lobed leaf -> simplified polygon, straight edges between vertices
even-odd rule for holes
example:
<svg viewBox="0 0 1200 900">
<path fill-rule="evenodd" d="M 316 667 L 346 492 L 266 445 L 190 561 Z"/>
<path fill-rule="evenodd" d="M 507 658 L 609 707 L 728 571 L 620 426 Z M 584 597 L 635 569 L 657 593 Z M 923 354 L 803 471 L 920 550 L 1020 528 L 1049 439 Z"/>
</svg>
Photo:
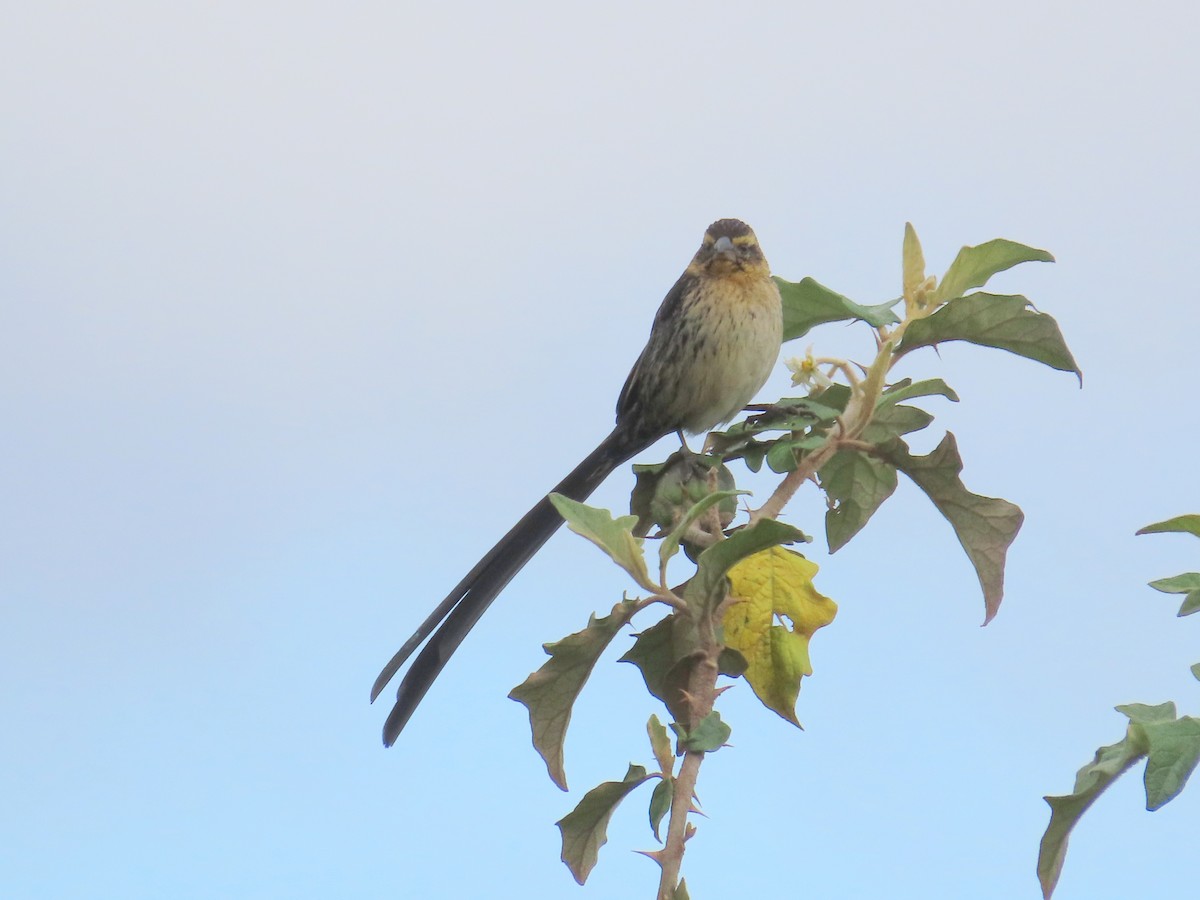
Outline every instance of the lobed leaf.
<svg viewBox="0 0 1200 900">
<path fill-rule="evenodd" d="M 1148 810 L 1154 811 L 1178 795 L 1200 760 L 1200 720 L 1192 717 L 1176 718 L 1175 703 L 1167 702 L 1159 705 L 1127 704 L 1115 708 L 1130 720 L 1125 738 L 1117 744 L 1099 748 L 1092 762 L 1079 770 L 1072 795 L 1045 798 L 1052 810 L 1051 821 L 1042 839 L 1038 863 L 1038 874 L 1045 899 L 1050 897 L 1061 873 L 1070 832 L 1082 815 L 1101 793 L 1144 755 L 1147 759 L 1144 781 Z"/>
<path fill-rule="evenodd" d="M 836 603 L 815 590 L 811 580 L 818 570 L 817 565 L 795 552 L 776 546 L 744 559 L 730 570 L 730 592 L 735 600 L 727 609 L 723 618 L 724 642 L 744 655 L 748 665 L 744 676 L 762 703 L 788 721 L 800 727 L 795 712 L 801 677 L 812 674 L 808 643 L 816 630 L 832 622 L 837 610 Z M 790 620 L 790 626 L 776 623 L 776 618 Z"/>
<path fill-rule="evenodd" d="M 702 608 L 719 603 L 724 597 L 725 576 L 729 569 L 741 560 L 763 550 L 786 543 L 807 542 L 811 539 L 793 526 L 771 519 L 761 519 L 753 525 L 740 529 L 728 538 L 719 542 L 708 548 L 699 556 L 696 575 L 689 581 L 685 596 L 689 604 L 696 604 Z"/>
<path fill-rule="evenodd" d="M 942 279 L 934 295 L 935 302 L 953 301 L 972 288 L 983 286 L 992 276 L 1018 264 L 1031 261 L 1054 262 L 1054 258 L 1049 252 L 1003 239 L 995 239 L 976 246 L 963 246 Z"/>
<path fill-rule="evenodd" d="M 636 600 L 625 600 L 615 605 L 608 616 L 598 619 L 592 615 L 586 628 L 557 642 L 545 644 L 544 649 L 551 658 L 509 693 L 509 697 L 527 707 L 534 746 L 545 762 L 552 781 L 563 790 L 567 790 L 563 753 L 563 747 L 573 705 L 601 654 L 618 631 L 628 623 L 639 607 Z"/>
<path fill-rule="evenodd" d="M 1035 311 L 1025 297 L 1014 295 L 999 295 L 975 293 L 948 303 L 927 317 L 909 322 L 896 351 L 897 356 L 919 348 L 949 341 L 960 340 L 1005 350 L 1060 370 L 1074 372 L 1082 379 L 1081 372 L 1065 343 L 1057 323 L 1051 316 Z"/>
<path fill-rule="evenodd" d="M 1051 896 L 1061 873 L 1071 831 L 1082 815 L 1111 784 L 1140 758 L 1143 752 L 1126 734 L 1126 738 L 1116 744 L 1100 748 L 1090 763 L 1082 767 L 1077 773 L 1073 792 L 1069 795 L 1044 797 L 1052 809 L 1051 819 L 1040 843 L 1037 867 L 1037 874 L 1046 900 Z"/>
<path fill-rule="evenodd" d="M 902 441 L 896 438 L 882 451 L 886 460 L 908 476 L 925 493 L 951 525 L 977 573 L 985 599 L 985 624 L 995 616 L 1003 596 L 1004 565 L 1007 551 L 1023 523 L 1023 514 L 1018 507 L 1002 499 L 986 497 L 969 492 L 958 477 L 963 465 L 953 434 L 948 433 L 929 455 L 914 457 Z"/>
<path fill-rule="evenodd" d="M 597 862 L 599 848 L 607 842 L 606 829 L 613 813 L 621 801 L 637 787 L 656 776 L 648 775 L 643 767 L 631 763 L 623 780 L 618 782 L 604 782 L 587 793 L 573 810 L 556 823 L 562 837 L 561 859 L 569 868 L 577 882 L 582 885 Z"/>
<path fill-rule="evenodd" d="M 822 285 L 808 276 L 795 283 L 774 277 L 783 302 L 783 342 L 801 337 L 814 327 L 829 322 L 861 319 L 874 327 L 897 323 L 899 319 L 890 309 L 900 299 L 873 306 L 862 306 Z"/>
</svg>

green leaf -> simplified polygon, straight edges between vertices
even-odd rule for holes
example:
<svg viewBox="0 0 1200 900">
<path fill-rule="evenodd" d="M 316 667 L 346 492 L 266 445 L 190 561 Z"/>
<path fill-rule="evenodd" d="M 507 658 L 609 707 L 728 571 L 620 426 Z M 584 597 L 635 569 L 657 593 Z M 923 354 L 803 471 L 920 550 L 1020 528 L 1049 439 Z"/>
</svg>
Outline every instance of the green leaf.
<svg viewBox="0 0 1200 900">
<path fill-rule="evenodd" d="M 691 900 L 686 885 L 686 879 L 681 879 L 674 892 L 672 900 Z"/>
<path fill-rule="evenodd" d="M 825 519 L 827 539 L 830 553 L 836 552 L 858 533 L 881 505 L 894 491 L 897 485 L 896 467 L 874 457 L 854 451 L 841 450 L 828 460 L 818 473 L 819 485 L 825 492 L 830 502 Z"/>
<path fill-rule="evenodd" d="M 740 560 L 769 547 L 796 542 L 806 542 L 810 540 L 804 533 L 790 525 L 771 519 L 762 519 L 753 525 L 739 530 L 725 540 L 720 541 L 708 548 L 699 556 L 697 572 L 689 582 L 685 594 L 688 603 L 702 609 L 713 607 L 723 599 L 725 594 L 725 576 L 729 569 Z"/>
<path fill-rule="evenodd" d="M 1200 515 L 1194 514 L 1189 514 L 1176 517 L 1146 526 L 1137 531 L 1135 535 L 1140 535 L 1153 533 L 1178 532 L 1190 533 L 1200 537 Z"/>
<path fill-rule="evenodd" d="M 634 664 L 640 671 L 650 693 L 663 702 L 673 717 L 684 718 L 688 712 L 686 690 L 699 646 L 699 637 L 691 617 L 669 614 L 657 623 L 637 635 L 634 644 L 618 661 Z"/>
<path fill-rule="evenodd" d="M 1200 719 L 1186 716 L 1176 720 L 1141 724 L 1149 744 L 1149 750 L 1144 779 L 1148 810 L 1155 811 L 1179 794 L 1200 761 Z"/>
<path fill-rule="evenodd" d="M 766 446 L 759 442 L 755 441 L 751 438 L 746 441 L 744 445 L 737 453 L 750 471 L 756 473 L 760 471 L 766 454 Z"/>
<path fill-rule="evenodd" d="M 835 383 L 816 394 L 810 399 L 802 400 L 812 408 L 820 407 L 825 409 L 834 411 L 834 417 L 844 412 L 852 395 L 852 391 L 847 385 Z M 791 400 L 782 400 L 781 403 L 793 403 L 799 401 Z"/>
<path fill-rule="evenodd" d="M 1073 794 L 1061 796 L 1048 796 L 1044 798 L 1052 810 L 1050 822 L 1041 840 L 1037 868 L 1037 873 L 1045 899 L 1050 897 L 1060 876 L 1071 831 L 1082 815 L 1099 796 L 1106 789 L 1141 757 L 1143 752 L 1127 737 L 1116 744 L 1100 748 L 1091 762 L 1077 772 Z"/>
<path fill-rule="evenodd" d="M 719 712 L 713 710 L 690 732 L 676 722 L 671 725 L 677 736 L 682 749 L 692 752 L 712 752 L 725 745 L 731 733 L 730 727 L 722 721 Z"/>
<path fill-rule="evenodd" d="M 619 782 L 605 782 L 588 792 L 572 812 L 556 823 L 562 835 L 562 860 L 568 867 L 579 884 L 583 884 L 598 860 L 598 851 L 607 841 L 606 828 L 615 809 L 628 794 L 654 776 L 648 775 L 643 767 L 631 764 L 623 780 Z"/>
<path fill-rule="evenodd" d="M 925 271 L 926 265 L 920 242 L 912 225 L 906 221 L 902 247 L 902 283 L 905 297 L 911 297 L 914 293 L 925 281 Z"/>
<path fill-rule="evenodd" d="M 845 408 L 804 398 L 783 398 L 762 412 L 730 426 L 722 435 L 735 436 L 758 434 L 770 431 L 802 431 L 818 423 L 833 422 Z M 830 399 L 841 401 L 840 392 Z M 826 399 L 824 393 L 820 397 Z"/>
<path fill-rule="evenodd" d="M 809 277 L 795 283 L 774 277 L 783 301 L 784 342 L 801 337 L 815 326 L 829 322 L 860 319 L 875 327 L 896 323 L 900 320 L 890 309 L 899 299 L 874 306 L 862 306 L 835 292 Z"/>
<path fill-rule="evenodd" d="M 647 730 L 653 753 L 663 775 L 669 776 L 673 775 L 673 769 L 674 755 L 669 735 L 666 728 L 655 714 L 651 716 L 647 724 Z"/>
<path fill-rule="evenodd" d="M 1074 372 L 1082 379 L 1081 372 L 1063 339 L 1057 323 L 1051 316 L 1035 311 L 1024 296 L 975 293 L 948 303 L 926 318 L 910 321 L 896 351 L 897 357 L 918 348 L 956 340 L 1002 349 L 1047 365 L 1058 370 Z"/>
<path fill-rule="evenodd" d="M 983 286 L 992 276 L 1020 263 L 1032 261 L 1054 262 L 1054 258 L 1049 252 L 1003 239 L 995 239 L 976 246 L 963 246 L 942 279 L 934 295 L 935 302 L 943 302 L 953 300 L 972 288 Z"/>
<path fill-rule="evenodd" d="M 563 758 L 563 746 L 573 704 L 600 656 L 617 632 L 629 622 L 637 609 L 637 601 L 625 600 L 615 605 L 609 616 L 599 619 L 592 615 L 586 628 L 557 642 L 543 645 L 551 658 L 521 684 L 510 692 L 509 697 L 527 707 L 534 746 L 545 762 L 552 781 L 563 790 L 567 790 Z"/>
<path fill-rule="evenodd" d="M 889 405 L 924 396 L 942 396 L 954 402 L 959 402 L 959 396 L 940 378 L 929 379 L 914 383 L 906 378 L 888 387 L 881 396 L 876 406 L 877 410 Z"/>
<path fill-rule="evenodd" d="M 734 490 L 735 484 L 732 472 L 718 459 L 681 450 L 672 454 L 664 463 L 656 465 L 635 465 L 633 469 L 637 480 L 630 499 L 630 512 L 639 517 L 632 534 L 643 538 L 654 525 L 669 532 L 696 502 L 700 502 L 712 492 L 715 471 L 715 490 Z M 731 522 L 737 511 L 736 501 L 727 496 L 721 503 L 721 519 L 723 526 Z"/>
<path fill-rule="evenodd" d="M 762 444 L 766 452 L 767 467 L 776 474 L 783 475 L 797 468 L 798 453 L 802 457 L 806 451 L 815 450 L 824 446 L 829 438 L 825 432 L 817 432 L 796 437 L 781 437 Z"/>
<path fill-rule="evenodd" d="M 1200 573 L 1184 573 L 1179 575 L 1150 582 L 1149 586 L 1161 592 L 1176 594 L 1187 594 L 1177 614 L 1180 618 L 1200 611 Z"/>
<path fill-rule="evenodd" d="M 656 464 L 636 464 L 631 467 L 635 477 L 635 483 L 630 496 L 630 513 L 639 519 L 631 532 L 638 537 L 645 537 L 655 523 L 655 516 L 653 507 L 660 482 L 672 459 L 670 456 L 666 461 Z"/>
<path fill-rule="evenodd" d="M 654 789 L 652 795 L 649 808 L 649 819 L 655 838 L 661 842 L 660 831 L 660 824 L 671 808 L 674 785 L 674 779 L 669 775 L 664 775 Z"/>
<path fill-rule="evenodd" d="M 689 527 L 713 505 L 727 499 L 750 494 L 750 491 L 740 490 L 714 491 L 692 506 L 675 527 L 661 542 L 659 554 L 661 563 L 664 567 L 678 551 L 681 539 Z"/>
<path fill-rule="evenodd" d="M 734 678 L 741 677 L 749 667 L 749 661 L 740 651 L 726 645 L 719 652 L 717 661 L 719 674 Z"/>
<path fill-rule="evenodd" d="M 913 457 L 903 442 L 897 438 L 881 450 L 886 460 L 908 476 L 925 493 L 951 525 L 977 573 L 985 599 L 985 624 L 994 617 L 1002 600 L 1004 567 L 1007 551 L 1023 522 L 1023 514 L 1018 507 L 1002 499 L 986 497 L 969 492 L 958 477 L 963 465 L 953 434 L 947 433 L 938 447 L 928 455 Z"/>
<path fill-rule="evenodd" d="M 1198 680 L 1200 680 L 1200 663 L 1196 663 L 1191 666 L 1190 669 L 1194 677 Z"/>
<path fill-rule="evenodd" d="M 630 515 L 614 519 L 608 510 L 591 507 L 556 493 L 551 493 L 548 498 L 566 521 L 568 528 L 597 545 L 631 576 L 640 587 L 653 592 L 658 589 L 650 579 L 642 551 L 642 539 L 633 535 L 632 530 L 637 523 L 637 516 Z"/>
<path fill-rule="evenodd" d="M 798 442 L 783 438 L 771 443 L 765 455 L 765 459 L 769 469 L 777 474 L 785 474 L 794 470 L 797 466 L 796 450 L 801 449 L 796 446 Z"/>
<path fill-rule="evenodd" d="M 649 693 L 666 703 L 666 677 L 668 672 L 678 659 L 673 652 L 673 625 L 675 617 L 668 614 L 658 622 L 637 634 L 633 646 L 617 661 L 631 663 L 637 667 L 641 673 Z"/>
<path fill-rule="evenodd" d="M 1178 594 L 1187 593 L 1200 588 L 1200 573 L 1184 573 L 1179 575 L 1157 580 L 1150 582 L 1149 586 L 1161 592 Z"/>
<path fill-rule="evenodd" d="M 1114 708 L 1127 717 L 1131 723 L 1139 725 L 1175 721 L 1177 713 L 1174 702 L 1169 701 L 1162 704 L 1152 705 L 1137 703 L 1119 705 Z"/>
<path fill-rule="evenodd" d="M 901 404 L 878 407 L 871 421 L 862 433 L 862 439 L 868 443 L 883 444 L 894 438 L 926 428 L 935 419 L 931 414 L 917 407 Z"/>
</svg>

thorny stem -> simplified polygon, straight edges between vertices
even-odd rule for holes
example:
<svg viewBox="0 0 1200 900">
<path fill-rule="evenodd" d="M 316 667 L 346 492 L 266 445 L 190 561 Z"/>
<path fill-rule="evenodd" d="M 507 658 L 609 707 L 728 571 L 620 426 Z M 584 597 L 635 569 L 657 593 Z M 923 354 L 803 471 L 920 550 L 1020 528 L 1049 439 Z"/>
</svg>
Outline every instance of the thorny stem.
<svg viewBox="0 0 1200 900">
<path fill-rule="evenodd" d="M 700 767 L 704 753 L 688 751 L 674 782 L 671 813 L 665 845 L 660 857 L 662 867 L 657 900 L 673 900 L 678 885 L 688 826 L 687 817 L 690 810 Z"/>
<path fill-rule="evenodd" d="M 661 866 L 658 900 L 673 900 L 678 883 L 686 840 L 690 837 L 688 818 L 691 811 L 698 775 L 705 753 L 700 751 L 687 750 L 674 781 L 671 809 L 665 844 L 657 857 Z M 721 646 L 717 639 L 717 625 L 726 607 L 725 603 L 706 606 L 697 623 L 700 643 L 699 658 L 693 666 L 688 678 L 687 697 L 690 713 L 685 727 L 690 731 L 712 711 L 717 694 L 716 683 L 719 672 L 717 659 Z"/>
<path fill-rule="evenodd" d="M 802 457 L 794 471 L 788 474 L 764 505 L 750 513 L 750 526 L 764 518 L 776 518 L 802 484 L 810 479 L 841 448 L 866 449 L 859 437 L 871 420 L 885 384 L 885 377 L 896 359 L 895 348 L 903 328 L 892 334 L 879 330 L 879 352 L 863 380 L 858 379 L 847 365 L 838 366 L 850 383 L 852 394 L 845 410 L 823 445 Z M 657 900 L 674 900 L 689 831 L 688 820 L 704 752 L 687 750 L 674 781 L 670 816 L 665 845 L 655 856 L 662 867 Z M 690 730 L 712 711 L 717 694 L 718 658 L 721 646 L 716 637 L 717 627 L 726 603 L 705 608 L 697 624 L 700 642 L 699 657 L 689 676 L 687 694 L 690 713 L 686 727 Z M 719 541 L 720 527 L 714 534 L 711 528 L 697 530 Z"/>
</svg>

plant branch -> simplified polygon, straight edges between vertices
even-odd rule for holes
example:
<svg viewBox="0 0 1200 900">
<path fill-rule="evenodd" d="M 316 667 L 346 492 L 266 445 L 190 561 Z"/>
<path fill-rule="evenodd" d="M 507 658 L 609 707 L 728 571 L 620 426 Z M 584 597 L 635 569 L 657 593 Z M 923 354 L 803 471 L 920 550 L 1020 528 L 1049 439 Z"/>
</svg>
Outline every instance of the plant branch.
<svg viewBox="0 0 1200 900">
<path fill-rule="evenodd" d="M 686 842 L 695 828 L 688 823 L 699 772 L 705 753 L 701 751 L 689 750 L 684 753 L 684 758 L 674 782 L 670 817 L 665 844 L 658 857 L 662 868 L 657 900 L 673 900 L 678 883 Z M 709 605 L 700 616 L 697 625 L 701 653 L 689 675 L 687 693 L 689 708 L 689 721 L 684 724 L 689 732 L 711 713 L 718 692 L 716 684 L 719 671 L 717 660 L 722 646 L 717 639 L 717 622 L 727 603 Z"/>
<path fill-rule="evenodd" d="M 819 470 L 841 447 L 850 445 L 858 439 L 871 420 L 885 384 L 885 378 L 894 361 L 894 341 L 884 341 L 864 380 L 853 383 L 851 396 L 843 413 L 833 427 L 826 441 L 814 451 L 806 454 L 798 461 L 797 468 L 788 474 L 762 506 L 750 514 L 750 525 L 764 518 L 776 519 L 803 483 L 814 477 Z"/>
</svg>

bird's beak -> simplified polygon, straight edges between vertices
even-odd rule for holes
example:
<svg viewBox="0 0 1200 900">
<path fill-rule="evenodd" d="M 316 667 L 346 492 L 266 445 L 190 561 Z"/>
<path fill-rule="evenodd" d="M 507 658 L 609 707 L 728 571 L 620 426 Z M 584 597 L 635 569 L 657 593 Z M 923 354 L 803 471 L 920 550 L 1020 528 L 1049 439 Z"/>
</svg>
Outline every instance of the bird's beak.
<svg viewBox="0 0 1200 900">
<path fill-rule="evenodd" d="M 722 236 L 715 241 L 714 246 L 714 253 L 721 255 L 732 261 L 736 259 L 736 249 L 731 239 L 727 236 Z"/>
</svg>

